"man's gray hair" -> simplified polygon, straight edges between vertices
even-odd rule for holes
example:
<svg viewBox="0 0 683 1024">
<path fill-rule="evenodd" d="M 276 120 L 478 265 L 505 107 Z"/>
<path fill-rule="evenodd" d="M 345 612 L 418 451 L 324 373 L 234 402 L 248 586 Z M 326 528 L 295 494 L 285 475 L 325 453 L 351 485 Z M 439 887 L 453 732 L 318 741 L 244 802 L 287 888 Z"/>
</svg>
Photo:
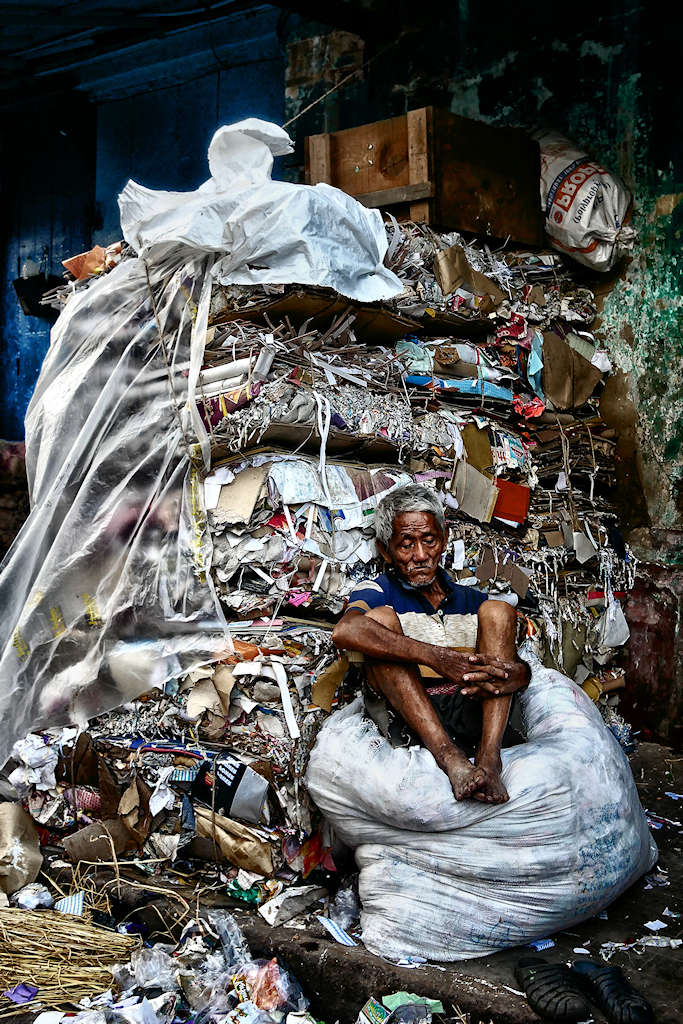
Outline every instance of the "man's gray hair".
<svg viewBox="0 0 683 1024">
<path fill-rule="evenodd" d="M 396 516 L 408 512 L 423 512 L 433 514 L 442 535 L 445 536 L 446 528 L 445 517 L 443 507 L 436 493 L 427 487 L 415 484 L 409 484 L 394 489 L 379 502 L 376 509 L 374 526 L 377 539 L 386 547 L 391 539 Z"/>
</svg>

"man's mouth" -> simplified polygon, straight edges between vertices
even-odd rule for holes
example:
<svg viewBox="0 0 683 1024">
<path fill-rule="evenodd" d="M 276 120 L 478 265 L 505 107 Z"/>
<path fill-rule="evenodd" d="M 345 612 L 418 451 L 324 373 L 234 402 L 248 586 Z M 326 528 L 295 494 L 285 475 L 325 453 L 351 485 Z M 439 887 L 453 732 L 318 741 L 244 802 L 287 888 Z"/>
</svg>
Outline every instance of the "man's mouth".
<svg viewBox="0 0 683 1024">
<path fill-rule="evenodd" d="M 436 571 L 436 567 L 431 565 L 424 566 L 409 567 L 406 571 L 406 575 L 411 579 L 422 579 L 426 578 L 425 582 L 430 582 L 434 576 Z"/>
</svg>

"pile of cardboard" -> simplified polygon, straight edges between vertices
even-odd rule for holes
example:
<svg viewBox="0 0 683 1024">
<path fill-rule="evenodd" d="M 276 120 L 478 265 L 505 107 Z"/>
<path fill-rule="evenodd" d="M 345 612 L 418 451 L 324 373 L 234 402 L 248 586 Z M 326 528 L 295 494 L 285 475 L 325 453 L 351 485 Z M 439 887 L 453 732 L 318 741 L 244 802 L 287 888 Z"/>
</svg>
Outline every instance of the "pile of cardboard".
<svg viewBox="0 0 683 1024">
<path fill-rule="evenodd" d="M 594 295 L 576 281 L 569 263 L 555 253 L 495 252 L 452 235 L 439 236 L 422 225 L 388 225 L 390 266 L 406 285 L 403 295 L 373 313 L 330 294 L 295 287 L 215 289 L 206 358 L 217 393 L 205 399 L 204 413 L 218 465 L 206 482 L 207 508 L 214 541 L 214 578 L 228 615 L 338 613 L 355 582 L 381 569 L 372 538 L 372 511 L 383 486 L 417 479 L 441 492 L 452 529 L 446 565 L 465 584 L 478 586 L 519 606 L 530 633 L 544 643 L 546 659 L 582 681 L 598 677 L 627 633 L 619 601 L 633 580 L 634 562 L 620 535 L 610 496 L 614 483 L 614 433 L 599 417 L 599 394 L 611 364 L 590 330 L 596 311 Z M 261 380 L 253 371 L 259 360 L 269 371 Z M 220 373 L 226 374 L 231 388 L 221 390 Z"/>
</svg>

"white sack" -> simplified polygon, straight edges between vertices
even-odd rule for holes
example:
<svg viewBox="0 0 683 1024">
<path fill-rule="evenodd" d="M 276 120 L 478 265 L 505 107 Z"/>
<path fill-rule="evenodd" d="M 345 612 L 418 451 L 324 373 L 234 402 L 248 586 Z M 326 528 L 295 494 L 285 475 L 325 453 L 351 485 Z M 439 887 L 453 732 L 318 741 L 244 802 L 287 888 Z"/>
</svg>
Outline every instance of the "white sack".
<svg viewBox="0 0 683 1024">
<path fill-rule="evenodd" d="M 524 653 L 532 668 L 532 681 L 521 697 L 529 741 L 503 752 L 503 777 L 511 801 L 496 806 L 472 800 L 456 802 L 447 779 L 428 751 L 420 747 L 394 749 L 363 714 L 361 698 L 329 718 L 313 749 L 307 774 L 308 791 L 344 841 L 355 850 L 360 872 L 362 939 L 371 952 L 394 958 L 412 954 L 448 962 L 473 958 L 550 935 L 597 914 L 653 865 L 657 856 L 626 757 L 589 697 L 561 673 L 545 668 L 531 653 Z"/>
<path fill-rule="evenodd" d="M 220 128 L 213 137 L 208 154 L 211 178 L 192 193 L 153 191 L 130 180 L 119 197 L 122 229 L 125 239 L 142 257 L 161 258 L 181 244 L 198 252 L 219 254 L 212 273 L 222 284 L 276 284 L 292 283 L 329 287 L 354 300 L 369 302 L 388 299 L 404 290 L 398 278 L 382 264 L 388 246 L 380 212 L 366 208 L 344 192 L 325 184 L 309 186 L 271 180 L 273 157 L 293 151 L 291 141 L 283 128 L 251 117 L 236 124 Z"/>
<path fill-rule="evenodd" d="M 571 142 L 560 135 L 550 134 L 538 136 L 541 153 L 541 199 L 546 218 L 545 227 L 553 247 L 595 270 L 608 272 L 623 255 L 631 251 L 637 236 L 635 229 L 626 223 L 630 216 L 632 199 L 629 191 L 620 179 L 591 159 Z"/>
</svg>

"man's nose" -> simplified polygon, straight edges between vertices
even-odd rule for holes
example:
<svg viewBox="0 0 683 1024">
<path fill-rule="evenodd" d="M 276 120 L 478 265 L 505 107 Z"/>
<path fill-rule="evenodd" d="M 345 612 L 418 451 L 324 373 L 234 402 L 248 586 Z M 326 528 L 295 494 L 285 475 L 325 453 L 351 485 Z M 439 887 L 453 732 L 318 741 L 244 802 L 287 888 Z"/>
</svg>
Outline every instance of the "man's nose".
<svg viewBox="0 0 683 1024">
<path fill-rule="evenodd" d="M 428 553 L 422 543 L 418 541 L 415 546 L 414 553 L 415 561 L 420 562 L 428 561 L 429 557 Z"/>
</svg>

